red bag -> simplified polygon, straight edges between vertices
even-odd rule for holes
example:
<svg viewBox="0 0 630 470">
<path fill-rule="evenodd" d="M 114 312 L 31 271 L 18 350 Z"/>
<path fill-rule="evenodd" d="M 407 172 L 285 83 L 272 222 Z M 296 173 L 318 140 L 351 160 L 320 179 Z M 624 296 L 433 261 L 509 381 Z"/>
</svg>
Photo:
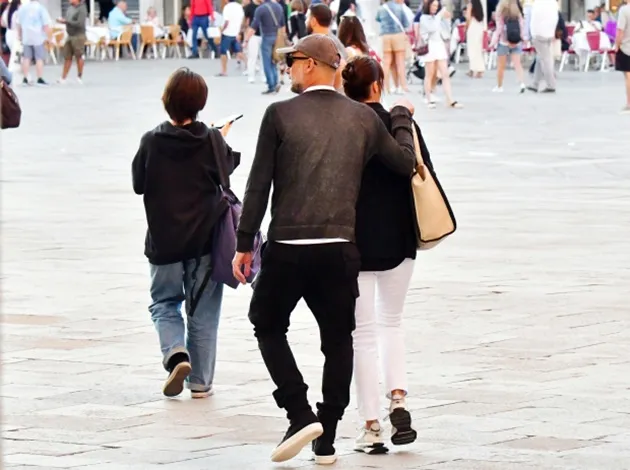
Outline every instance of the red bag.
<svg viewBox="0 0 630 470">
<path fill-rule="evenodd" d="M 0 80 L 0 107 L 1 111 L 0 124 L 1 129 L 15 128 L 19 127 L 21 118 L 21 110 L 17 96 L 15 94 L 11 88 L 4 80 Z"/>
<path fill-rule="evenodd" d="M 380 64 L 382 63 L 381 59 L 376 53 L 373 49 L 370 48 L 369 52 L 369 56 L 374 59 Z"/>
</svg>

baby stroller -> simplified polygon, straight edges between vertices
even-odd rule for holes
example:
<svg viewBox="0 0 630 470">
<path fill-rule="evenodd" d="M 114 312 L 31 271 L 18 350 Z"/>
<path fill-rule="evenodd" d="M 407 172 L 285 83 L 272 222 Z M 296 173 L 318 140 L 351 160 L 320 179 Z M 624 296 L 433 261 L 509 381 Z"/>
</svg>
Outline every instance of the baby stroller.
<svg viewBox="0 0 630 470">
<path fill-rule="evenodd" d="M 407 68 L 407 82 L 411 85 L 414 81 L 414 79 L 418 79 L 422 86 L 424 81 L 425 75 L 425 70 L 423 61 L 422 56 L 418 54 L 414 50 L 414 57 L 412 62 Z"/>
<path fill-rule="evenodd" d="M 420 84 L 424 86 L 425 73 L 425 69 L 424 65 L 423 56 L 428 52 L 426 46 L 419 46 L 415 45 L 413 49 L 413 59 L 410 63 L 407 68 L 407 82 L 410 84 L 414 82 L 414 78 L 420 80 Z"/>
<path fill-rule="evenodd" d="M 406 63 L 406 73 L 407 83 L 411 85 L 414 81 L 414 78 L 419 79 L 422 86 L 425 76 L 424 64 L 421 56 L 427 53 L 426 47 L 416 45 L 418 44 L 414 32 L 408 33 L 408 38 L 412 46 L 413 58 Z"/>
</svg>

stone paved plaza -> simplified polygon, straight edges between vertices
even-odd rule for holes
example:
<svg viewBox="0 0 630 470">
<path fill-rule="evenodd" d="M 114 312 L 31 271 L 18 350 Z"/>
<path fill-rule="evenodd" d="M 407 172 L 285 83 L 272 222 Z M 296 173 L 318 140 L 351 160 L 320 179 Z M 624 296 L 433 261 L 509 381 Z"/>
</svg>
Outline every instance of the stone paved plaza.
<svg viewBox="0 0 630 470">
<path fill-rule="evenodd" d="M 434 163 L 458 216 L 459 232 L 432 252 L 420 253 L 406 307 L 411 407 L 419 437 L 415 444 L 386 456 L 364 456 L 351 451 L 358 424 L 354 398 L 339 432 L 337 469 L 506 470 L 630 470 L 630 251 L 626 243 L 630 232 L 630 117 L 617 114 L 623 102 L 621 77 L 616 74 L 566 72 L 560 76 L 557 95 L 517 95 L 513 72 L 508 72 L 506 93 L 493 95 L 494 73 L 479 82 L 457 75 L 453 86 L 465 110 L 425 109 L 415 83 L 412 96 Z M 148 313 L 148 267 L 142 251 L 145 225 L 142 201 L 131 190 L 130 164 L 142 133 L 164 119 L 160 101 L 161 89 L 177 61 L 124 62 L 87 64 L 84 87 L 17 88 L 24 111 L 22 129 L 2 132 L 2 420 L 4 467 L 13 470 L 66 468 L 92 470 L 313 469 L 308 451 L 282 466 L 269 463 L 269 453 L 285 432 L 286 421 L 271 397 L 272 388 L 246 316 L 251 289 L 226 290 L 213 398 L 193 402 L 187 393 L 172 401 L 160 396 L 164 373 L 156 337 Z M 207 77 L 212 93 L 202 117 L 206 122 L 237 112 L 245 113 L 227 140 L 243 154 L 243 163 L 234 176 L 234 186 L 242 194 L 264 108 L 273 98 L 260 96 L 262 85 L 248 85 L 244 76 L 216 79 L 217 62 L 201 61 L 192 64 Z M 322 361 L 313 320 L 303 304 L 294 315 L 290 338 L 315 403 L 318 398 Z M 60 70 L 51 66 L 46 72 L 51 80 Z"/>
</svg>

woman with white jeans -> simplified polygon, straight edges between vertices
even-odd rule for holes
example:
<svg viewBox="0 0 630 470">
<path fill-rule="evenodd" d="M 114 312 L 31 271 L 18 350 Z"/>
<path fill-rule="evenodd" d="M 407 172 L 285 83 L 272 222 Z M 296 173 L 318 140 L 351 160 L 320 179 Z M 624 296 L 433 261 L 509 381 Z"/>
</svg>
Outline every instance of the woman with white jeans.
<svg viewBox="0 0 630 470">
<path fill-rule="evenodd" d="M 376 454 L 387 452 L 379 420 L 381 411 L 379 377 L 374 368 L 379 361 L 379 345 L 387 397 L 390 401 L 389 418 L 392 425 L 391 441 L 395 445 L 404 445 L 415 441 L 417 433 L 411 426 L 411 416 L 406 407 L 407 386 L 404 334 L 402 319 L 404 304 L 413 271 L 416 254 L 416 235 L 413 217 L 411 188 L 409 178 L 394 174 L 376 158 L 372 158 L 365 168 L 356 211 L 356 243 L 361 255 L 361 270 L 358 281 L 360 295 L 356 303 L 356 328 L 354 334 L 354 375 L 357 393 L 359 413 L 364 423 L 355 443 L 355 450 Z M 384 83 L 384 73 L 377 61 L 368 56 L 357 56 L 350 59 L 342 74 L 345 95 L 354 100 L 365 103 L 373 109 L 391 131 L 392 123 L 389 112 L 380 104 Z M 423 153 L 428 156 L 426 146 L 416 125 Z"/>
<path fill-rule="evenodd" d="M 1 25 L 6 28 L 6 42 L 8 47 L 11 52 L 8 67 L 11 72 L 19 69 L 17 54 L 18 50 L 17 31 L 17 18 L 16 13 L 20 6 L 20 0 L 12 0 L 9 6 L 5 10 L 0 20 Z"/>
</svg>

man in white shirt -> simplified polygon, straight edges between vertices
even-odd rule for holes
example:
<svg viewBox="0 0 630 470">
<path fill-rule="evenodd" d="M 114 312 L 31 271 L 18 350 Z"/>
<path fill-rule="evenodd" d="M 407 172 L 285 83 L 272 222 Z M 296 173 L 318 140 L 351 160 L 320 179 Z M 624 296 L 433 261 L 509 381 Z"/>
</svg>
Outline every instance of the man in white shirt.
<svg viewBox="0 0 630 470">
<path fill-rule="evenodd" d="M 46 53 L 44 45 L 50 34 L 50 29 L 51 19 L 45 7 L 38 0 L 33 0 L 21 6 L 17 11 L 18 29 L 18 39 L 23 43 L 22 70 L 24 75 L 23 84 L 29 85 L 29 70 L 31 61 L 35 60 L 36 65 L 37 85 L 47 85 L 43 78 L 43 69 Z"/>
<path fill-rule="evenodd" d="M 540 82 L 544 79 L 546 86 L 542 91 L 544 93 L 554 93 L 556 90 L 556 82 L 555 78 L 553 44 L 559 17 L 558 5 L 556 0 L 536 0 L 531 7 L 530 26 L 530 31 L 532 42 L 537 54 L 534 75 L 534 79 L 528 89 L 535 92 L 539 91 Z"/>
<path fill-rule="evenodd" d="M 238 40 L 238 35 L 240 34 L 244 18 L 244 10 L 240 3 L 233 0 L 229 0 L 223 10 L 223 17 L 224 21 L 221 30 L 222 35 L 220 48 L 221 60 L 221 72 L 218 76 L 227 76 L 227 55 L 228 51 L 236 55 L 239 62 L 243 59 L 242 49 Z"/>
<path fill-rule="evenodd" d="M 589 32 L 602 31 L 603 28 L 601 23 L 596 20 L 596 14 L 594 10 L 588 10 L 587 12 L 586 21 L 580 21 L 575 30 L 575 32 Z"/>
</svg>

